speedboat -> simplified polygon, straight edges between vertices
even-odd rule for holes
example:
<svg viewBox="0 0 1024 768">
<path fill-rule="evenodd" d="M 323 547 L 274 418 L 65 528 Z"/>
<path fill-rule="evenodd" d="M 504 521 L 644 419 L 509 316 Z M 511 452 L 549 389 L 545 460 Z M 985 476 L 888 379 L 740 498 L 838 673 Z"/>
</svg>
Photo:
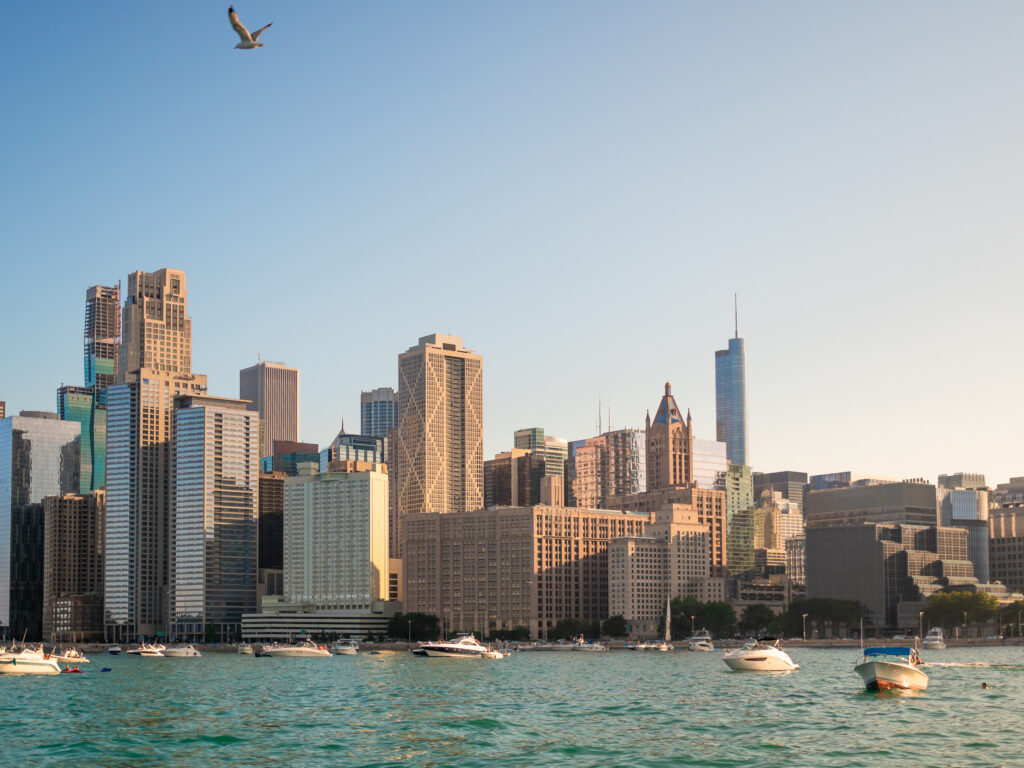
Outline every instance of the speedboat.
<svg viewBox="0 0 1024 768">
<path fill-rule="evenodd" d="M 862 658 L 854 668 L 864 682 L 867 689 L 883 691 L 895 689 L 902 690 L 926 690 L 928 683 L 928 677 L 920 668 L 921 662 L 916 651 L 908 647 L 877 647 L 864 649 Z"/>
<path fill-rule="evenodd" d="M 41 674 L 46 675 L 59 674 L 61 670 L 56 658 L 52 654 L 44 654 L 42 644 L 38 648 L 26 647 L 19 651 L 9 651 L 0 655 L 0 674 L 18 675 L 31 674 Z"/>
<path fill-rule="evenodd" d="M 922 647 L 927 650 L 942 650 L 946 649 L 946 645 L 943 631 L 941 627 L 932 627 L 923 640 Z"/>
<path fill-rule="evenodd" d="M 111 655 L 120 655 L 122 652 L 122 648 L 118 645 L 112 645 L 107 648 L 107 653 Z"/>
<path fill-rule="evenodd" d="M 703 627 L 687 640 L 689 650 L 698 652 L 713 651 L 715 650 L 710 632 Z"/>
<path fill-rule="evenodd" d="M 76 649 L 72 647 L 68 647 L 61 654 L 57 654 L 56 649 L 50 654 L 60 662 L 77 664 L 84 663 L 90 663 L 90 660 L 83 655 Z"/>
<path fill-rule="evenodd" d="M 510 654 L 499 649 L 494 649 L 489 646 L 481 658 L 497 660 L 503 659 L 509 656 Z"/>
<path fill-rule="evenodd" d="M 318 645 L 310 640 L 306 640 L 300 644 L 284 645 L 276 645 L 265 648 L 265 654 L 270 657 L 303 658 L 331 657 L 332 653 L 328 650 L 326 645 Z"/>
<path fill-rule="evenodd" d="M 420 650 L 424 653 L 416 655 L 425 655 L 431 657 L 469 658 L 480 658 L 489 650 L 483 645 L 471 634 L 460 634 L 454 641 L 431 641 L 420 643 Z"/>
<path fill-rule="evenodd" d="M 250 655 L 254 655 L 254 650 L 252 644 L 242 643 L 238 645 L 237 653 L 241 654 Z"/>
<path fill-rule="evenodd" d="M 163 651 L 163 655 L 167 657 L 200 657 L 201 655 L 199 651 L 195 647 L 190 644 L 179 644 L 179 645 L 168 647 Z"/>
<path fill-rule="evenodd" d="M 357 655 L 358 649 L 357 641 L 351 640 L 337 642 L 331 647 L 331 651 L 336 655 Z"/>
<path fill-rule="evenodd" d="M 765 637 L 746 643 L 742 648 L 729 652 L 723 656 L 723 660 L 732 670 L 740 671 L 781 672 L 795 670 L 799 668 L 785 652 L 781 650 L 779 639 Z"/>
</svg>

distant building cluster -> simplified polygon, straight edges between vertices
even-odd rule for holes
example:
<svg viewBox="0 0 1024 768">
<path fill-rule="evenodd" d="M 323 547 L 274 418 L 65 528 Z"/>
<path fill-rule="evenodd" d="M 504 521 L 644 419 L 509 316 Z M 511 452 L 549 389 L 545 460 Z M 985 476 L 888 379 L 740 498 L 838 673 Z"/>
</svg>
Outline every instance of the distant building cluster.
<svg viewBox="0 0 1024 768">
<path fill-rule="evenodd" d="M 1024 477 L 990 488 L 979 473 L 942 474 L 936 483 L 846 473 L 758 472 L 750 465 L 745 345 L 737 332 L 715 356 L 716 406 L 714 439 L 700 438 L 690 412 L 680 407 L 669 384 L 643 423 L 566 441 L 538 426 L 519 428 L 496 456 L 484 456 L 483 357 L 454 335 L 430 334 L 397 355 L 396 384 L 361 391 L 358 434 L 341 429 L 327 446 L 299 440 L 299 370 L 263 359 L 240 371 L 238 398 L 207 393 L 207 377 L 194 371 L 186 275 L 177 269 L 129 274 L 124 284 L 86 288 L 83 383 L 58 386 L 55 412 L 0 409 L 0 636 L 61 641 L 167 639 L 192 642 L 286 638 L 310 631 L 356 636 L 381 632 L 397 612 L 432 613 L 448 633 L 524 629 L 535 638 L 549 637 L 562 619 L 597 621 L 622 615 L 634 636 L 654 636 L 672 597 L 766 604 L 778 612 L 797 596 L 857 600 L 868 608 L 868 620 L 880 628 L 915 628 L 929 596 L 941 591 L 985 592 L 1004 604 L 1020 599 L 1024 583 Z"/>
</svg>

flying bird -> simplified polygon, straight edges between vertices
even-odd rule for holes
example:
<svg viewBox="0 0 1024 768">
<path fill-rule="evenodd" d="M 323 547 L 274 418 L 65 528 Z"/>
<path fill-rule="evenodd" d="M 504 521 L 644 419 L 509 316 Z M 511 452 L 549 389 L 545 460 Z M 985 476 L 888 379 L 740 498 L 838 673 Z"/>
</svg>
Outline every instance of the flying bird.
<svg viewBox="0 0 1024 768">
<path fill-rule="evenodd" d="M 237 14 L 234 10 L 232 6 L 229 6 L 229 19 L 232 26 L 240 38 L 241 42 L 234 47 L 237 49 L 247 50 L 261 47 L 265 44 L 257 42 L 260 34 L 272 24 L 272 22 L 250 34 L 244 25 L 240 22 Z"/>
</svg>

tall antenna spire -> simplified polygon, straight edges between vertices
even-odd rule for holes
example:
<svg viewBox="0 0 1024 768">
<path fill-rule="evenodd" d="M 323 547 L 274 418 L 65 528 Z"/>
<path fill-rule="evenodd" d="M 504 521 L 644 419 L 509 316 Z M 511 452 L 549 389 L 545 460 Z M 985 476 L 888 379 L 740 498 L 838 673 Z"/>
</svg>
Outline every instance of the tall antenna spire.
<svg viewBox="0 0 1024 768">
<path fill-rule="evenodd" d="M 739 339 L 738 338 L 738 295 L 734 292 L 734 311 L 735 333 L 735 338 Z"/>
</svg>

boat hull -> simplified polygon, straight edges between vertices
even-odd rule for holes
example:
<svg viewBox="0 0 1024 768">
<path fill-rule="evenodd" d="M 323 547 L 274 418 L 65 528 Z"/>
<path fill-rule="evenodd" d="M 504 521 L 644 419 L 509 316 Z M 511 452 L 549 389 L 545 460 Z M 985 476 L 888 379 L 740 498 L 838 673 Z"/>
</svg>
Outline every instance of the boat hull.
<svg viewBox="0 0 1024 768">
<path fill-rule="evenodd" d="M 769 672 L 784 672 L 796 670 L 799 666 L 791 661 L 788 656 L 784 657 L 772 654 L 768 654 L 762 651 L 756 651 L 744 654 L 732 653 L 723 657 L 723 661 L 734 671 Z"/>
<path fill-rule="evenodd" d="M 334 650 L 334 655 L 348 655 L 353 656 L 357 655 L 357 649 L 353 648 L 339 648 Z"/>
<path fill-rule="evenodd" d="M 922 643 L 922 648 L 926 650 L 945 650 L 947 646 L 945 642 L 941 640 L 933 640 L 931 641 L 927 640 Z"/>
<path fill-rule="evenodd" d="M 277 658 L 315 658 L 330 657 L 331 653 L 328 651 L 317 649 L 288 648 L 282 649 L 270 649 L 265 652 L 267 656 Z"/>
<path fill-rule="evenodd" d="M 165 657 L 190 658 L 200 657 L 202 654 L 193 648 L 169 648 L 162 652 Z"/>
<path fill-rule="evenodd" d="M 60 668 L 55 659 L 21 659 L 7 657 L 9 658 L 0 658 L 0 675 L 52 675 L 61 673 Z"/>
<path fill-rule="evenodd" d="M 856 665 L 855 670 L 862 679 L 867 689 L 883 691 L 890 690 L 926 690 L 928 683 L 928 677 L 920 670 L 908 664 L 885 661 L 869 661 Z"/>
<path fill-rule="evenodd" d="M 459 658 L 481 658 L 486 651 L 461 651 L 425 648 L 425 656 L 432 657 Z"/>
</svg>

